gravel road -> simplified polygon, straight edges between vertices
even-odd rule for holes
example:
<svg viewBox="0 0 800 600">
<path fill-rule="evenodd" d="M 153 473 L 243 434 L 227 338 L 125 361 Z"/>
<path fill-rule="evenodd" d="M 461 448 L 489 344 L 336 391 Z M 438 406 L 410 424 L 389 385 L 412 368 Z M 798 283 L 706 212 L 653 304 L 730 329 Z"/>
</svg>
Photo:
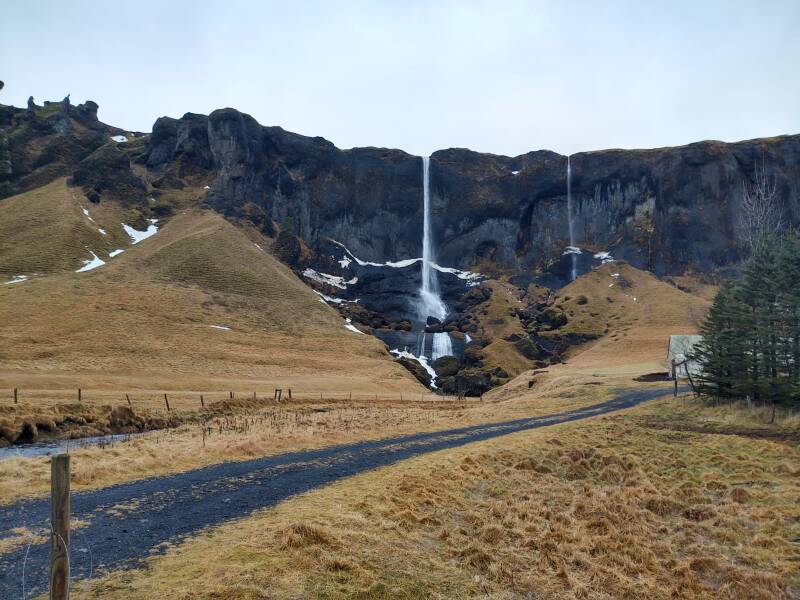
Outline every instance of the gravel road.
<svg viewBox="0 0 800 600">
<path fill-rule="evenodd" d="M 89 525 L 73 531 L 70 552 L 72 579 L 86 578 L 103 571 L 135 567 L 142 560 L 159 551 L 162 543 L 178 541 L 203 529 L 248 515 L 257 510 L 274 505 L 289 497 L 346 477 L 423 454 L 513 433 L 610 413 L 672 392 L 671 387 L 649 390 L 621 391 L 611 400 L 581 409 L 505 422 L 471 426 L 437 432 L 416 434 L 278 455 L 241 462 L 223 463 L 184 473 L 145 479 L 72 495 L 72 518 L 87 521 Z M 47 591 L 49 542 L 22 546 L 0 556 L 0 598 L 23 598 Z M 50 511 L 49 498 L 20 501 L 0 507 L 0 541 L 15 527 L 49 528 Z"/>
</svg>

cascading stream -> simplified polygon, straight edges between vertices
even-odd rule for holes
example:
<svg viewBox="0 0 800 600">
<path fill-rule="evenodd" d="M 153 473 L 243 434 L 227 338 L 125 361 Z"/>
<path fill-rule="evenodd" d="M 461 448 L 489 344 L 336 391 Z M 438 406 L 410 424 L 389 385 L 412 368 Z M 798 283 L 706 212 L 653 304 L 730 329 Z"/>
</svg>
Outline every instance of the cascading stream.
<svg viewBox="0 0 800 600">
<path fill-rule="evenodd" d="M 447 315 L 447 309 L 440 294 L 436 269 L 432 266 L 435 260 L 432 236 L 430 214 L 430 157 L 422 157 L 423 171 L 423 244 L 421 285 L 419 290 L 418 311 L 420 321 L 425 324 L 429 315 L 443 322 Z M 452 343 L 448 333 L 435 333 L 431 345 L 431 360 L 447 355 L 452 355 Z M 419 355 L 425 355 L 426 335 L 423 331 L 420 341 Z"/>
<path fill-rule="evenodd" d="M 572 251 L 570 252 L 571 264 L 571 280 L 574 281 L 577 276 L 577 262 L 574 227 L 572 203 L 571 184 L 571 169 L 570 158 L 568 155 L 567 160 L 566 174 L 567 190 L 567 205 L 568 217 L 569 243 Z"/>
</svg>

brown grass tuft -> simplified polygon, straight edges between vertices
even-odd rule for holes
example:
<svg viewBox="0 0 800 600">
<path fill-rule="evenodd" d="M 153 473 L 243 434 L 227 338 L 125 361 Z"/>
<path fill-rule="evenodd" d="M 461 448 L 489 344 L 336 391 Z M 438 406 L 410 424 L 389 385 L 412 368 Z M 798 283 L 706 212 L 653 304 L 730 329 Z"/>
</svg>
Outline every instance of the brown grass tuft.
<svg viewBox="0 0 800 600">
<path fill-rule="evenodd" d="M 294 548 L 302 548 L 315 545 L 330 546 L 334 544 L 335 540 L 329 531 L 319 525 L 303 522 L 297 522 L 288 526 L 279 532 L 279 538 L 280 546 L 285 549 Z"/>
</svg>

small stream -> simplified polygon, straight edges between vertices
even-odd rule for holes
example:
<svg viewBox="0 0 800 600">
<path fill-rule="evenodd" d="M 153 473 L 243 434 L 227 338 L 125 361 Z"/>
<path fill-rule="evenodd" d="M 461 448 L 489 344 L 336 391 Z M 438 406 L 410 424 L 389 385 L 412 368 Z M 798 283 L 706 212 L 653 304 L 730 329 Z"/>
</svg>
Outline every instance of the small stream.
<svg viewBox="0 0 800 600">
<path fill-rule="evenodd" d="M 113 434 L 71 439 L 53 440 L 24 444 L 18 444 L 0 448 L 0 461 L 18 457 L 36 457 L 53 455 L 87 447 L 108 445 L 117 442 L 123 441 L 142 434 L 138 433 Z"/>
</svg>

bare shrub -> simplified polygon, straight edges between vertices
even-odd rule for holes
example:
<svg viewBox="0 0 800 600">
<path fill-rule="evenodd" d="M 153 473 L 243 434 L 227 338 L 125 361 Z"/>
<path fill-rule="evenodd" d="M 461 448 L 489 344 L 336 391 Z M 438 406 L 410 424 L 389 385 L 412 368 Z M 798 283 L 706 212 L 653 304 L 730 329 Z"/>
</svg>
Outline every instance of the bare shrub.
<svg viewBox="0 0 800 600">
<path fill-rule="evenodd" d="M 743 181 L 743 187 L 741 201 L 741 208 L 737 224 L 737 228 L 742 241 L 751 251 L 764 236 L 780 232 L 784 226 L 782 210 L 777 197 L 777 177 L 768 175 L 765 160 L 759 166 L 757 163 L 752 182 Z"/>
</svg>

